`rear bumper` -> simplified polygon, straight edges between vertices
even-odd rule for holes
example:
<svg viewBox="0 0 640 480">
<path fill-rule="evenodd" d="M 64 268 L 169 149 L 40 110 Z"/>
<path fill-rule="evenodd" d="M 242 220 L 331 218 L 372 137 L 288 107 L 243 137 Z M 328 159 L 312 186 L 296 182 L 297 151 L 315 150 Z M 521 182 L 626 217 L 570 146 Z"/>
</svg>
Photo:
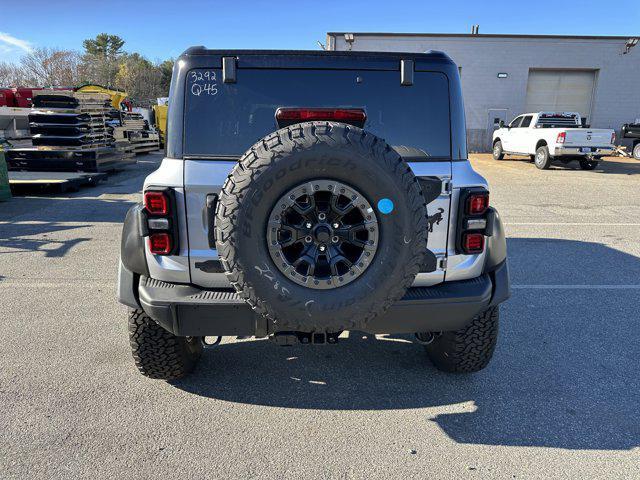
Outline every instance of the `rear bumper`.
<svg viewBox="0 0 640 480">
<path fill-rule="evenodd" d="M 435 286 L 410 288 L 405 295 L 384 314 L 379 316 L 357 329 L 370 333 L 405 333 L 458 330 L 468 324 L 474 316 L 490 306 L 499 304 L 510 296 L 508 266 L 503 262 L 493 271 L 473 279 L 454 282 L 446 282 Z M 141 276 L 138 292 L 139 302 L 146 313 L 167 330 L 178 336 L 214 336 L 221 335 L 264 336 L 275 332 L 269 330 L 268 322 L 261 316 L 254 313 L 250 306 L 232 290 L 205 290 L 189 285 L 167 283 Z"/>
<path fill-rule="evenodd" d="M 564 146 L 560 147 L 555 147 L 553 153 L 554 156 L 578 156 L 582 157 L 589 156 L 607 156 L 613 154 L 614 150 L 613 146 L 602 146 L 598 147 L 584 146 Z M 589 149 L 588 152 L 582 150 L 584 149 Z"/>
</svg>

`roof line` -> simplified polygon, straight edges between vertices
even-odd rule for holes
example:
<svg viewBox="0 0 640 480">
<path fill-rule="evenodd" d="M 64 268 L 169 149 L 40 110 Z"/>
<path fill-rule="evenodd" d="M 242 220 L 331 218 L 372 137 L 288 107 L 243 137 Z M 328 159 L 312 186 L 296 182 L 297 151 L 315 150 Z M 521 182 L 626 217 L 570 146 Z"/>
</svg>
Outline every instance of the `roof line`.
<svg viewBox="0 0 640 480">
<path fill-rule="evenodd" d="M 416 33 L 372 32 L 327 32 L 327 36 L 342 36 L 348 33 L 358 36 L 381 36 L 385 37 L 390 36 L 421 37 L 451 37 L 474 38 L 528 38 L 551 39 L 574 39 L 597 40 L 620 40 L 640 37 L 635 35 L 619 36 L 595 36 L 573 35 L 554 35 L 532 34 L 481 34 L 459 33 Z"/>
<path fill-rule="evenodd" d="M 397 58 L 401 57 L 442 59 L 451 60 L 445 53 L 439 51 L 417 52 L 383 51 L 384 52 L 370 51 L 363 51 L 357 50 L 353 51 L 333 50 L 273 50 L 239 49 L 207 49 L 201 46 L 187 48 L 181 55 L 191 55 L 195 56 L 202 55 L 262 55 L 307 56 L 360 57 Z"/>
</svg>

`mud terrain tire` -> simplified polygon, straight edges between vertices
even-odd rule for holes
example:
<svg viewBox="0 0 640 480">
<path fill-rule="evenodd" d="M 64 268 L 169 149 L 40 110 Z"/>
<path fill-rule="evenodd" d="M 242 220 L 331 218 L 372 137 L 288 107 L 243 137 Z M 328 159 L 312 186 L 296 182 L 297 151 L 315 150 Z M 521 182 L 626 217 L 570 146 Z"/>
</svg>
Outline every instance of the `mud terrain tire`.
<svg viewBox="0 0 640 480">
<path fill-rule="evenodd" d="M 475 316 L 471 323 L 464 328 L 454 332 L 444 332 L 431 343 L 425 346 L 428 356 L 438 369 L 446 372 L 459 373 L 472 373 L 482 370 L 489 364 L 496 346 L 499 320 L 499 306 L 494 306 Z"/>
<path fill-rule="evenodd" d="M 202 345 L 199 337 L 181 337 L 175 336 L 160 326 L 141 309 L 130 309 L 128 315 L 128 324 L 130 343 L 134 360 L 139 371 L 144 375 L 153 379 L 172 380 L 180 378 L 191 372 L 197 363 L 202 353 Z"/>
<path fill-rule="evenodd" d="M 221 261 L 230 282 L 255 311 L 270 320 L 270 331 L 335 332 L 360 328 L 403 296 L 418 272 L 425 256 L 427 237 L 427 221 L 425 201 L 416 178 L 409 167 L 396 151 L 380 138 L 355 126 L 331 122 L 306 122 L 281 129 L 263 138 L 244 154 L 224 184 L 218 204 L 216 219 L 216 243 Z M 351 187 L 362 194 L 373 209 L 378 222 L 377 250 L 358 278 L 349 283 L 325 289 L 310 288 L 293 281 L 273 262 L 267 242 L 268 220 L 282 197 L 293 188 L 318 179 L 331 180 Z M 392 211 L 380 207 L 380 200 L 392 202 Z"/>
</svg>

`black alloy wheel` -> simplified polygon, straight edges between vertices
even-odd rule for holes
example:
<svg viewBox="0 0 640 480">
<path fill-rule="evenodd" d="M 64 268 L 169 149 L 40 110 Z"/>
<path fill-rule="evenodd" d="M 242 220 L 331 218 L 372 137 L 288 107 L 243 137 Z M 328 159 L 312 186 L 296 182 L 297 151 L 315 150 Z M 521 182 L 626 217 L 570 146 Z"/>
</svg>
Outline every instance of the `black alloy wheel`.
<svg viewBox="0 0 640 480">
<path fill-rule="evenodd" d="M 354 281 L 367 269 L 377 251 L 379 225 L 374 209 L 363 195 L 352 187 L 332 179 L 317 179 L 297 186 L 282 196 L 272 209 L 267 228 L 267 239 L 270 255 L 278 269 L 290 279 L 298 284 L 315 289 L 329 289 L 336 288 Z"/>
</svg>

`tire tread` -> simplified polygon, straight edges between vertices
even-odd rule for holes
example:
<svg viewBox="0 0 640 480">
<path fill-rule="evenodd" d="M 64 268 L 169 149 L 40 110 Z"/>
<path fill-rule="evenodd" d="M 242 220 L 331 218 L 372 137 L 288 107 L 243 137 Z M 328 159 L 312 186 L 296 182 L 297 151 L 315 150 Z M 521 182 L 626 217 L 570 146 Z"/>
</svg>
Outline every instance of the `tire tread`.
<svg viewBox="0 0 640 480">
<path fill-rule="evenodd" d="M 445 332 L 435 339 L 433 343 L 425 347 L 430 358 L 437 368 L 446 372 L 463 373 L 470 373 L 480 371 L 488 365 L 493 355 L 497 342 L 499 318 L 499 306 L 494 306 L 477 315 L 465 328 L 452 332 Z"/>
<path fill-rule="evenodd" d="M 185 337 L 179 337 L 172 334 L 160 326 L 141 309 L 137 309 L 129 311 L 128 322 L 129 337 L 133 357 L 138 370 L 144 375 L 153 379 L 171 380 L 181 378 L 193 370 L 202 350 L 200 344 L 195 348 L 195 352 L 190 350 Z"/>
</svg>

